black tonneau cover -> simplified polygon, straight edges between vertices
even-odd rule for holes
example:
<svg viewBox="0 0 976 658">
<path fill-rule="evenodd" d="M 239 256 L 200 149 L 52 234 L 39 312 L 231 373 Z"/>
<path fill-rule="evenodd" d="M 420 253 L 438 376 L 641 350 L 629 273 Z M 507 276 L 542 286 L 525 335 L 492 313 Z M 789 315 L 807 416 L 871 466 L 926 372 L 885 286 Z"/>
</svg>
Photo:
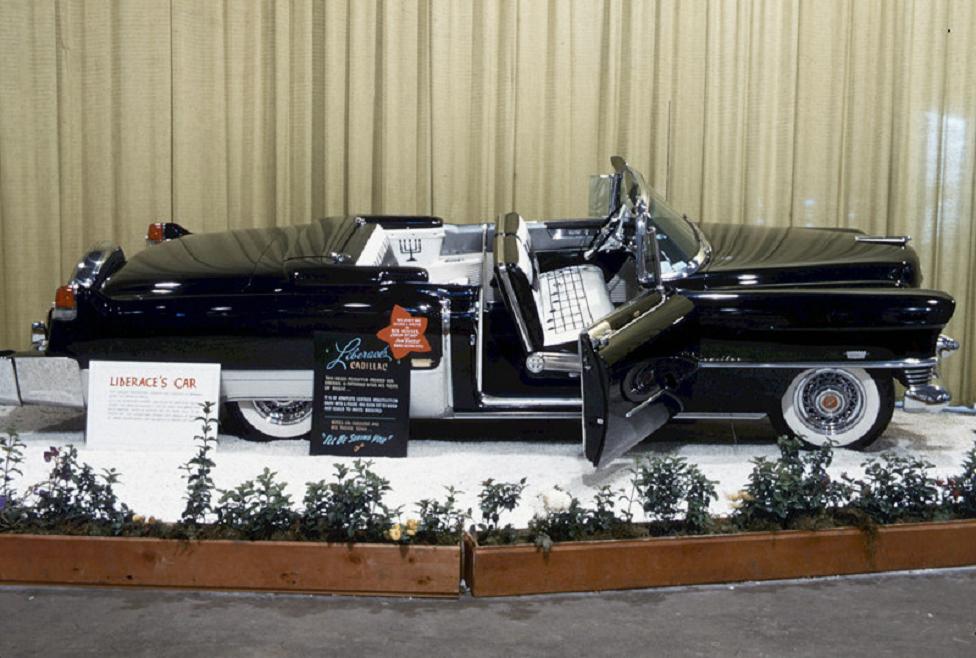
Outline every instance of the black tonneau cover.
<svg viewBox="0 0 976 658">
<path fill-rule="evenodd" d="M 375 226 L 369 223 L 357 222 L 355 217 L 324 218 L 307 225 L 234 230 L 216 233 L 190 235 L 147 248 L 134 256 L 106 282 L 101 293 L 112 297 L 154 294 L 171 295 L 244 291 L 255 278 L 285 281 L 288 277 L 287 262 L 317 260 L 334 264 L 333 254 L 346 254 L 345 262 L 353 266 Z"/>
</svg>

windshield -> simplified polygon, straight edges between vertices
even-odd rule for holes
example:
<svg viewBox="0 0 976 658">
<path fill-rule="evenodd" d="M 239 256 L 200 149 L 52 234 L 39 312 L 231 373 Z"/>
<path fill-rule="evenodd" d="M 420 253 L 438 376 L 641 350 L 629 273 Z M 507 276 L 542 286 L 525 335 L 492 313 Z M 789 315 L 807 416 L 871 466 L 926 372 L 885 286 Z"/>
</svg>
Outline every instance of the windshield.
<svg viewBox="0 0 976 658">
<path fill-rule="evenodd" d="M 699 265 L 695 261 L 703 247 L 696 231 L 689 221 L 670 207 L 662 197 L 646 183 L 641 173 L 626 165 L 623 173 L 625 202 L 631 208 L 642 200 L 646 204 L 652 225 L 656 228 L 662 257 L 662 270 L 663 274 L 674 273 L 685 273 Z"/>
<path fill-rule="evenodd" d="M 673 272 L 684 273 L 700 264 L 695 262 L 702 248 L 699 236 L 690 222 L 676 212 L 655 194 L 652 194 L 650 209 L 651 222 L 658 230 L 657 234 L 662 254 L 662 268 L 664 273 Z"/>
</svg>

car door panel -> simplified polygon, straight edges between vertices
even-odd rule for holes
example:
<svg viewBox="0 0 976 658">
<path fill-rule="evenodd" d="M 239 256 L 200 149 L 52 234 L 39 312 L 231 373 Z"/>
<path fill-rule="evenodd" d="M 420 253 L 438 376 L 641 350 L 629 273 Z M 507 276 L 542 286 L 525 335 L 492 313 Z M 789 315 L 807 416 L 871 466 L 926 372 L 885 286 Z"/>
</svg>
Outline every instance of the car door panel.
<svg viewBox="0 0 976 658">
<path fill-rule="evenodd" d="M 697 327 L 692 303 L 681 295 L 654 290 L 619 308 L 616 312 L 580 336 L 580 354 L 582 370 L 581 385 L 583 401 L 583 440 L 586 457 L 596 466 L 603 466 L 621 455 L 659 429 L 682 409 L 680 389 L 697 371 Z"/>
</svg>

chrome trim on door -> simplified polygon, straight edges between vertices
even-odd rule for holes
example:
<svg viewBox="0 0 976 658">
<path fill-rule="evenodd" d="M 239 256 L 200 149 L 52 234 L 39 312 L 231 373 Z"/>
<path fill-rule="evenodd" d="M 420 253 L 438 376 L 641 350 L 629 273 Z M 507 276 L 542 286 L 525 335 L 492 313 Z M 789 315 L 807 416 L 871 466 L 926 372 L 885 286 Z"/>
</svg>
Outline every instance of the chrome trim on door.
<svg viewBox="0 0 976 658">
<path fill-rule="evenodd" d="M 313 373 L 312 369 L 302 370 L 238 370 L 229 369 L 221 371 L 221 397 L 229 401 L 263 399 L 309 400 L 313 398 Z"/>
<path fill-rule="evenodd" d="M 742 420 L 746 421 L 755 420 L 762 420 L 766 418 L 767 414 L 763 412 L 697 412 L 683 412 L 674 416 L 674 420 Z"/>
<path fill-rule="evenodd" d="M 916 359 L 912 358 L 896 360 L 878 361 L 831 361 L 777 362 L 716 361 L 704 360 L 699 360 L 699 368 L 768 368 L 791 369 L 802 369 L 832 367 L 840 368 L 853 366 L 868 369 L 893 369 L 931 367 L 937 365 L 937 359 L 933 357 L 925 359 Z"/>
<path fill-rule="evenodd" d="M 482 394 L 481 397 L 481 404 L 487 408 L 510 408 L 515 409 L 524 408 L 528 408 L 532 409 L 553 407 L 554 408 L 581 408 L 581 400 L 578 398 L 535 398 L 515 397 L 511 398 Z"/>
<path fill-rule="evenodd" d="M 510 411 L 500 410 L 489 412 L 455 412 L 446 418 L 452 420 L 529 420 L 533 421 L 546 420 L 564 420 L 575 421 L 580 419 L 581 415 L 579 411 Z"/>
</svg>

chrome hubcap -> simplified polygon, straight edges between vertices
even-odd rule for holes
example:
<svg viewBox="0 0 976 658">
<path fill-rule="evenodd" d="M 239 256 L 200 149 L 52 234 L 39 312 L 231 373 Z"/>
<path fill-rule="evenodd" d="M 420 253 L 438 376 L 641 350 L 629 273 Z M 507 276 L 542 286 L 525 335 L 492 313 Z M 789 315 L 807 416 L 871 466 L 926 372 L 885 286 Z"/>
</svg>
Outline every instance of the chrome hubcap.
<svg viewBox="0 0 976 658">
<path fill-rule="evenodd" d="M 253 400 L 253 407 L 262 418 L 272 424 L 279 425 L 294 425 L 304 421 L 312 414 L 312 402 L 307 400 Z"/>
<path fill-rule="evenodd" d="M 850 373 L 839 369 L 819 369 L 805 376 L 796 387 L 794 395 L 794 407 L 801 422 L 809 429 L 820 434 L 830 435 L 841 434 L 855 426 L 863 417 L 865 409 L 865 392 L 859 380 Z"/>
</svg>

